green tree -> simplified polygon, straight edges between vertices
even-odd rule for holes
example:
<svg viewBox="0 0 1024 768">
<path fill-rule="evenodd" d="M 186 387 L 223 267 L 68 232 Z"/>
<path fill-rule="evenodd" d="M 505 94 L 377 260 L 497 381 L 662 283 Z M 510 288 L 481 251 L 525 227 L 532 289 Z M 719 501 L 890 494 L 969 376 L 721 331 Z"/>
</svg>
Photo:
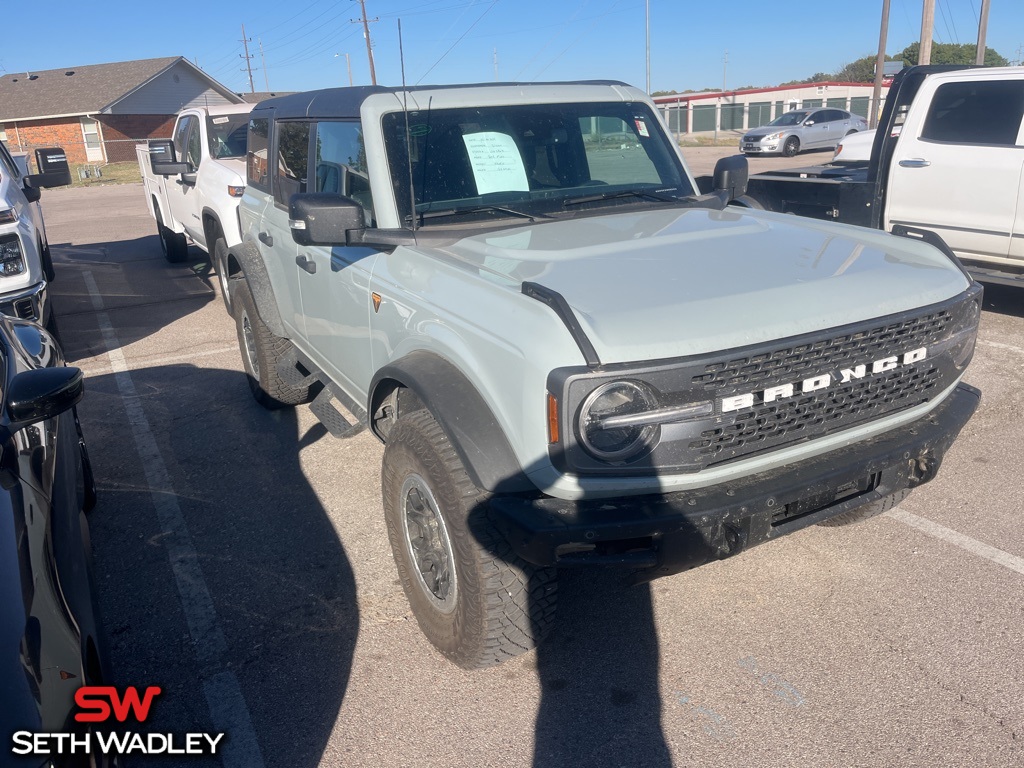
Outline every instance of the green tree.
<svg viewBox="0 0 1024 768">
<path fill-rule="evenodd" d="M 845 65 L 831 77 L 839 82 L 870 83 L 874 81 L 875 73 L 876 55 L 868 55 Z M 902 56 L 890 56 L 886 55 L 885 61 L 899 61 Z"/>
<path fill-rule="evenodd" d="M 975 63 L 977 46 L 972 44 L 933 43 L 931 57 L 931 64 L 946 64 L 967 65 Z M 920 45 L 917 41 L 905 48 L 898 56 L 907 66 L 916 65 L 919 59 Z M 984 66 L 1008 66 L 1008 60 L 991 48 L 986 47 L 984 62 Z"/>
</svg>

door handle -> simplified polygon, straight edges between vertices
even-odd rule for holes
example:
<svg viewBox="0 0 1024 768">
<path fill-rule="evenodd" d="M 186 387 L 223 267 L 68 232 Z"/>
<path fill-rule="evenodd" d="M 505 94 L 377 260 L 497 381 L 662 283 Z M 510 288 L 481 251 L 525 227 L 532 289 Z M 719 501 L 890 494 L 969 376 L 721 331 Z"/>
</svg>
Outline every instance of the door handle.
<svg viewBox="0 0 1024 768">
<path fill-rule="evenodd" d="M 316 264 L 313 260 L 308 258 L 304 255 L 298 255 L 295 260 L 297 265 L 309 274 L 315 274 L 317 269 Z"/>
<path fill-rule="evenodd" d="M 273 237 L 269 233 L 265 232 L 260 232 L 258 235 L 258 239 L 263 243 L 269 247 L 273 247 Z"/>
<path fill-rule="evenodd" d="M 921 168 L 930 166 L 930 161 L 920 158 L 913 158 L 911 159 L 902 160 L 898 163 L 900 167 L 911 168 Z"/>
</svg>

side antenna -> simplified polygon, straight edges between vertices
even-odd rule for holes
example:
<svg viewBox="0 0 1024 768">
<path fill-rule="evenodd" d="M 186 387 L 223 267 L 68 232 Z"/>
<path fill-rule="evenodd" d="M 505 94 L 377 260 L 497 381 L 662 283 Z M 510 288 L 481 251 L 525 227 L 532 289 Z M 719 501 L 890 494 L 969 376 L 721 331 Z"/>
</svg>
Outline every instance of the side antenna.
<svg viewBox="0 0 1024 768">
<path fill-rule="evenodd" d="M 407 102 L 407 91 L 404 64 L 404 51 L 402 39 L 401 19 L 397 19 L 398 29 L 403 98 L 403 109 L 405 124 L 405 135 L 407 147 L 407 166 L 409 182 L 411 224 L 412 231 L 415 232 L 417 228 L 416 208 L 414 182 L 414 176 L 412 164 L 412 145 Z"/>
</svg>

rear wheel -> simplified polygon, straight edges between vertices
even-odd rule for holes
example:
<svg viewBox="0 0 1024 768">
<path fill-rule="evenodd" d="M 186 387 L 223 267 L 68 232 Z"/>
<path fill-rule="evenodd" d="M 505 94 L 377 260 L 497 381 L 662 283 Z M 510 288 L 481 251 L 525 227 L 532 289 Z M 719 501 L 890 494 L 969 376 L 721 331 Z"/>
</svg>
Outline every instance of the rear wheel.
<svg viewBox="0 0 1024 768">
<path fill-rule="evenodd" d="M 267 409 L 274 410 L 308 402 L 311 398 L 311 386 L 298 387 L 287 384 L 280 376 L 277 370 L 277 362 L 291 349 L 291 342 L 272 333 L 259 316 L 249 289 L 244 280 L 240 280 L 235 290 L 235 314 L 237 335 L 249 386 L 255 400 Z"/>
<path fill-rule="evenodd" d="M 854 510 L 834 516 L 822 521 L 819 525 L 830 527 L 849 525 L 863 521 L 881 514 L 894 508 L 910 494 L 910 489 L 903 489 Z"/>
<path fill-rule="evenodd" d="M 160 241 L 161 250 L 166 260 L 171 263 L 180 263 L 186 261 L 188 257 L 188 249 L 187 240 L 184 234 L 174 232 L 164 225 L 159 207 L 154 200 L 154 208 L 158 234 Z"/>
<path fill-rule="evenodd" d="M 486 493 L 475 486 L 443 430 L 427 410 L 419 410 L 400 417 L 390 432 L 383 459 L 382 486 L 386 525 L 401 583 L 421 630 L 439 651 L 462 668 L 473 669 L 491 666 L 534 648 L 553 623 L 556 601 L 556 569 L 535 566 L 518 558 L 490 520 Z"/>
<path fill-rule="evenodd" d="M 799 153 L 800 147 L 800 142 L 798 138 L 794 136 L 790 136 L 785 142 L 783 147 L 782 154 L 787 157 L 792 157 Z"/>
</svg>

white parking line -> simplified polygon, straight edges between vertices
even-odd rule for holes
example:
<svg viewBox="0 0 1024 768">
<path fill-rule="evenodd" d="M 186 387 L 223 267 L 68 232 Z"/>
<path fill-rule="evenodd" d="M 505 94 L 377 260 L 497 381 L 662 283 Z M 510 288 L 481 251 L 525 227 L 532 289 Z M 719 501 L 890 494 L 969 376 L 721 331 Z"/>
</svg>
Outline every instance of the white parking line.
<svg viewBox="0 0 1024 768">
<path fill-rule="evenodd" d="M 952 544 L 992 562 L 1024 575 L 1024 558 L 1008 553 L 941 525 L 901 509 L 894 509 L 887 514 L 895 519 L 934 537 Z"/>
<path fill-rule="evenodd" d="M 198 557 L 174 491 L 167 468 L 139 398 L 119 341 L 104 307 L 103 301 L 92 273 L 84 270 L 83 277 L 91 298 L 97 321 L 134 438 L 160 525 L 165 535 L 161 537 L 166 549 L 184 613 L 195 648 L 205 695 L 214 729 L 228 734 L 219 757 L 226 768 L 262 768 L 264 764 L 249 712 L 236 676 L 223 661 L 228 646 L 219 625 L 214 604 L 200 567 Z"/>
<path fill-rule="evenodd" d="M 238 350 L 237 344 L 209 349 L 173 355 L 168 355 L 140 360 L 132 363 L 125 362 L 129 370 L 142 370 L 148 368 L 171 365 L 181 362 L 193 360 L 198 357 L 224 355 Z M 86 376 L 96 376 L 104 374 L 108 371 L 110 365 L 100 362 L 95 362 L 90 364 L 78 365 Z"/>
<path fill-rule="evenodd" d="M 983 340 L 978 340 L 977 344 L 994 348 L 1003 349 L 1024 355 L 1024 348 L 998 342 Z"/>
</svg>

